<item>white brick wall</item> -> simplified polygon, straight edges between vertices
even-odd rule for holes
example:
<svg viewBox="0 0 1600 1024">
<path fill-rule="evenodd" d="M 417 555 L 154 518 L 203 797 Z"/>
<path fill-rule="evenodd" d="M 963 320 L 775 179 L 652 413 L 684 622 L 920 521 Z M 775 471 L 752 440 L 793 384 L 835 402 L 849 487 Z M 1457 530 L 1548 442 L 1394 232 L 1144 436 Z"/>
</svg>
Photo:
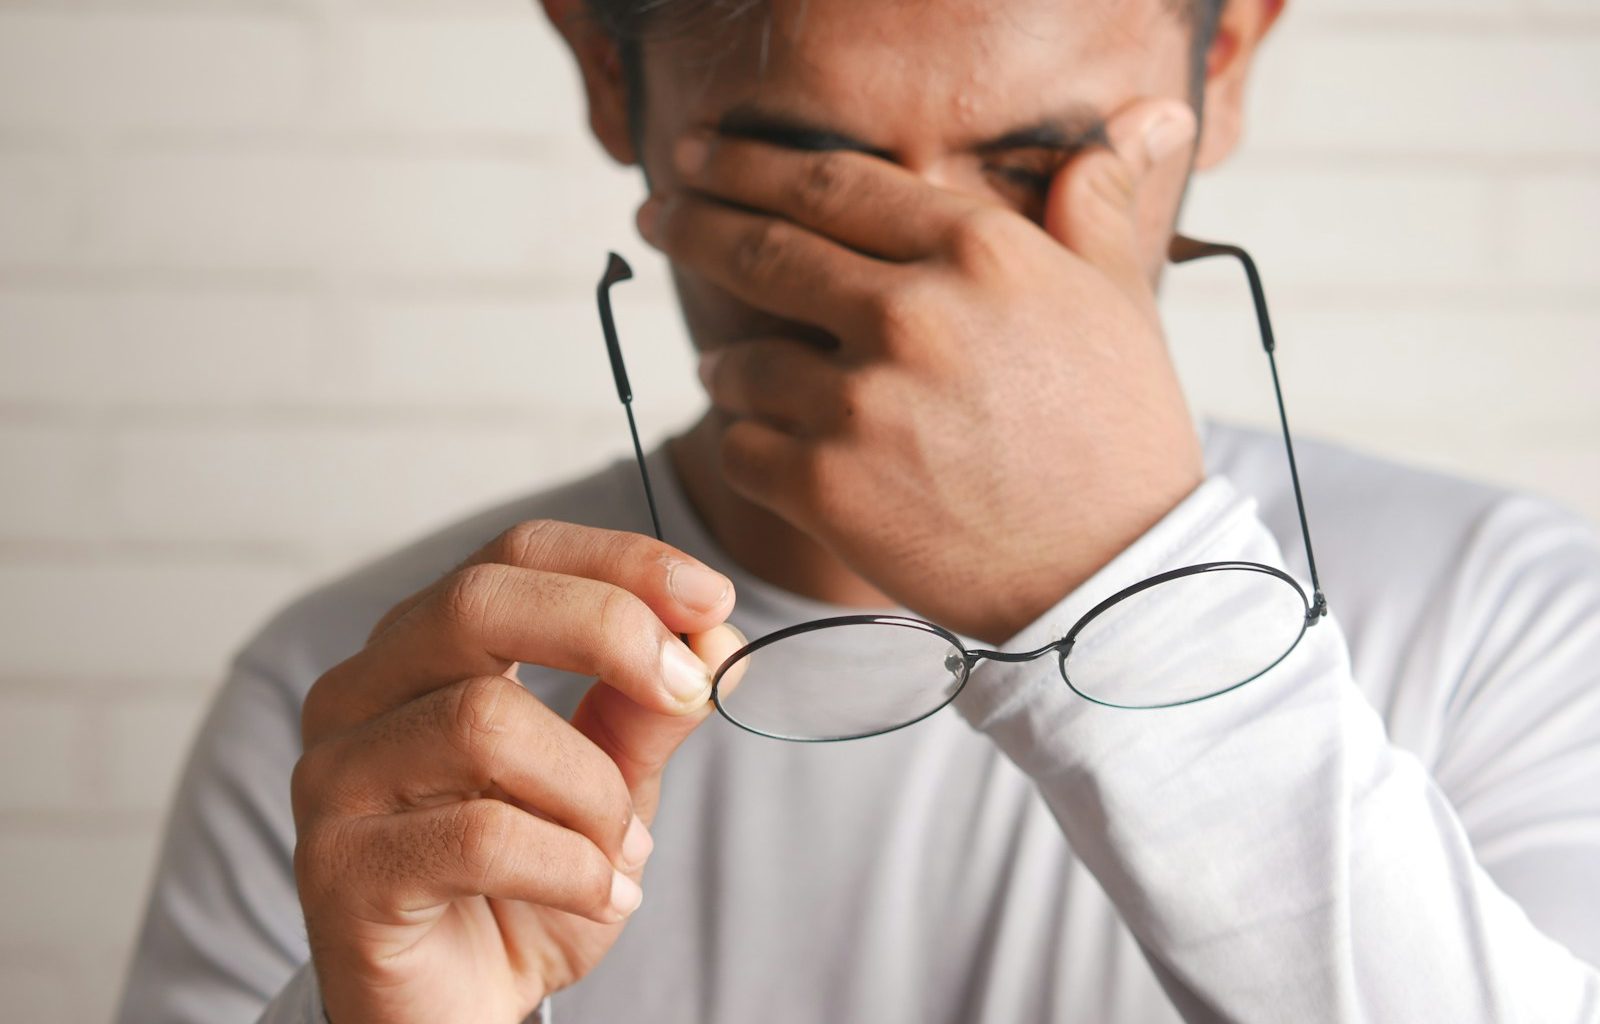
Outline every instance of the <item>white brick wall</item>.
<svg viewBox="0 0 1600 1024">
<path fill-rule="evenodd" d="M 592 283 L 604 245 L 626 250 L 642 277 L 619 295 L 643 427 L 654 440 L 692 415 L 697 388 L 662 264 L 631 234 L 638 184 L 586 138 L 577 75 L 529 0 L 8 0 L 0 3 L 0 846 L 0 1001 L 19 1020 L 94 1022 L 106 1018 L 138 914 L 165 800 L 200 708 L 229 652 L 280 602 L 322 575 L 468 509 L 585 467 L 627 446 L 592 317 Z M 1297 0 L 1263 58 L 1248 145 L 1234 165 L 1195 188 L 1189 230 L 1246 242 L 1262 262 L 1282 340 L 1286 386 L 1298 428 L 1544 492 L 1600 517 L 1600 131 L 1600 6 L 1592 0 Z M 1270 412 L 1242 284 L 1224 267 L 1175 270 L 1166 300 L 1176 356 L 1200 406 L 1264 421 Z"/>
</svg>

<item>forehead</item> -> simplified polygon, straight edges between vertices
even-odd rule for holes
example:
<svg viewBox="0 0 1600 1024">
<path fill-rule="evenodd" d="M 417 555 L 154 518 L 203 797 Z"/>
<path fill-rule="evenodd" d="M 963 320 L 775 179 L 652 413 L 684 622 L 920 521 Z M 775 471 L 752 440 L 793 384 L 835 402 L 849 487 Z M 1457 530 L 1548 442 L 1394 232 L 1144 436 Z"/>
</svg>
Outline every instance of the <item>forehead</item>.
<svg viewBox="0 0 1600 1024">
<path fill-rule="evenodd" d="M 764 0 L 729 22 L 713 16 L 696 22 L 694 31 L 647 47 L 649 105 L 698 119 L 739 103 L 757 103 L 893 146 L 896 130 L 935 125 L 958 133 L 964 125 L 979 133 L 997 121 L 1010 121 L 1078 104 L 1106 111 L 1134 95 L 1166 93 L 1184 81 L 1189 30 L 1166 0 Z"/>
</svg>

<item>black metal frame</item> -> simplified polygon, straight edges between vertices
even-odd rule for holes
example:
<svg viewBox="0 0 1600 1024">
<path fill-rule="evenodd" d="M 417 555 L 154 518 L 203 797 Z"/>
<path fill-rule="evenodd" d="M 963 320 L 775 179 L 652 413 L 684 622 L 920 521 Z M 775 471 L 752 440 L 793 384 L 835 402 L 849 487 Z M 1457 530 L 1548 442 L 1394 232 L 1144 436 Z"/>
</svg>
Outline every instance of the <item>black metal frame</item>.
<svg viewBox="0 0 1600 1024">
<path fill-rule="evenodd" d="M 952 631 L 926 620 L 899 615 L 857 614 L 823 618 L 786 627 L 754 639 L 725 659 L 713 675 L 712 700 L 720 714 L 734 725 L 759 735 L 796 742 L 831 742 L 872 737 L 905 728 L 943 709 L 959 694 L 979 660 L 1024 663 L 1056 650 L 1061 677 L 1075 694 L 1094 703 L 1119 709 L 1152 710 L 1195 703 L 1238 689 L 1276 666 L 1298 645 L 1306 630 L 1328 613 L 1316 567 L 1309 528 L 1275 357 L 1276 345 L 1260 277 L 1253 259 L 1239 246 L 1199 241 L 1175 235 L 1168 256 L 1177 264 L 1222 254 L 1240 260 L 1249 281 L 1262 342 L 1268 360 L 1313 592 L 1309 597 L 1297 581 L 1280 569 L 1260 563 L 1241 561 L 1217 561 L 1186 566 L 1148 577 L 1104 599 L 1079 618 L 1063 637 L 1030 652 L 1014 653 L 966 647 Z M 1102 700 L 1080 690 L 1067 671 L 1067 658 L 1082 630 L 1118 602 L 1153 587 L 1190 575 L 1221 570 L 1243 570 L 1268 574 L 1291 585 L 1305 606 L 1305 617 L 1295 639 L 1278 658 L 1255 674 L 1227 687 L 1192 698 L 1152 705 L 1124 705 Z M 855 625 L 888 625 L 919 629 L 939 635 L 963 656 L 961 680 L 945 700 L 918 717 L 878 730 L 835 737 L 797 737 L 773 733 L 740 721 L 724 706 L 719 693 L 721 679 L 731 666 L 754 651 L 784 639 L 822 629 Z M 610 285 L 633 277 L 630 265 L 613 251 L 597 290 L 601 322 L 620 400 L 624 406 L 656 538 L 664 539 L 631 406 L 632 397 L 610 306 Z"/>
</svg>

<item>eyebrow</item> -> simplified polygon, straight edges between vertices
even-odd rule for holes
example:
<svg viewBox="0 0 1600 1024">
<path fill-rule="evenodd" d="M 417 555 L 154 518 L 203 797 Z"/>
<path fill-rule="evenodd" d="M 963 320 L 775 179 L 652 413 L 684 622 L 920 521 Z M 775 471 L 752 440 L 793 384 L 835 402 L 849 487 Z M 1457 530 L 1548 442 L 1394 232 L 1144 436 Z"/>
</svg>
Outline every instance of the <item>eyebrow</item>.
<svg viewBox="0 0 1600 1024">
<path fill-rule="evenodd" d="M 807 151 L 845 150 L 863 153 L 893 161 L 893 153 L 797 115 L 764 109 L 754 102 L 733 106 L 719 118 L 716 129 L 720 134 L 766 142 Z M 981 141 L 968 147 L 974 154 L 987 155 L 1011 150 L 1036 148 L 1071 153 L 1088 147 L 1109 145 L 1105 120 L 1086 106 L 1073 106 L 1059 114 L 1008 130 L 996 137 Z"/>
</svg>

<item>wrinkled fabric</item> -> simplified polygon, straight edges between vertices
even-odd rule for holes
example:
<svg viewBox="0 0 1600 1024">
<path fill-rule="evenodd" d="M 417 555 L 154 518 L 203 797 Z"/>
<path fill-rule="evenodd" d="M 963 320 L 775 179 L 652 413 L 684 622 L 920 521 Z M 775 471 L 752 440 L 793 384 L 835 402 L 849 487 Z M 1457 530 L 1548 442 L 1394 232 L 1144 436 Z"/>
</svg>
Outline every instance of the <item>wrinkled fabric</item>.
<svg viewBox="0 0 1600 1024">
<path fill-rule="evenodd" d="M 558 1022 L 1025 1021 L 1600 1021 L 1600 544 L 1588 523 L 1540 501 L 1306 442 L 1297 448 L 1319 566 L 1331 609 L 1281 664 L 1242 688 L 1201 704 L 1136 712 L 1091 705 L 1066 688 L 1053 656 L 1022 664 L 981 663 L 952 707 L 897 733 L 841 744 L 791 744 L 753 736 L 714 716 L 683 745 L 667 771 L 643 903 L 613 950 L 589 976 L 549 1001 Z M 119 1017 L 125 1022 L 321 1024 L 321 1011 L 293 880 L 288 778 L 299 753 L 298 707 L 317 675 L 357 650 L 381 614 L 515 521 L 544 517 L 651 532 L 636 467 L 623 457 L 591 475 L 472 517 L 312 593 L 285 610 L 242 650 L 215 699 L 182 778 Z M 1209 479 L 1151 531 L 1002 647 L 1029 651 L 1061 636 L 1085 610 L 1122 587 L 1162 570 L 1203 561 L 1256 559 L 1308 579 L 1280 438 L 1213 425 L 1204 431 Z M 730 620 L 752 638 L 796 621 L 856 611 L 790 594 L 743 572 L 707 536 L 658 447 L 649 456 L 665 539 L 732 577 L 739 597 Z M 1096 640 L 1103 665 L 1156 649 L 1178 661 L 1226 657 L 1214 632 L 1178 636 L 1164 626 L 1193 616 L 1154 593 L 1145 613 Z M 522 679 L 534 694 L 569 717 L 591 679 L 525 666 Z"/>
</svg>

